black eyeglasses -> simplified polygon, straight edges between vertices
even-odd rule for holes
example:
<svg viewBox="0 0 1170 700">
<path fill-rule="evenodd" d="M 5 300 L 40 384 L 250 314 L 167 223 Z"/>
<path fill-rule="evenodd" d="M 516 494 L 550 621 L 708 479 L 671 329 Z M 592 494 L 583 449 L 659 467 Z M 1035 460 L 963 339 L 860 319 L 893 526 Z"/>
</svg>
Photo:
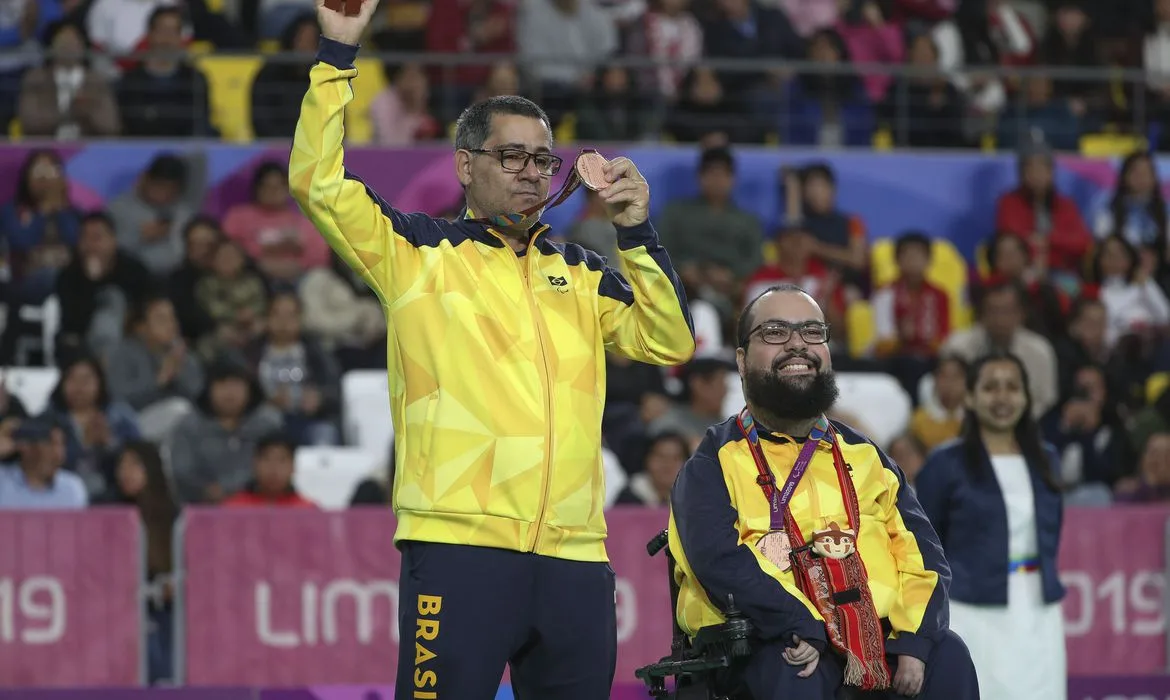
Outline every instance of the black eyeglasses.
<svg viewBox="0 0 1170 700">
<path fill-rule="evenodd" d="M 535 163 L 537 171 L 543 176 L 553 176 L 558 173 L 563 162 L 561 158 L 550 153 L 530 153 L 526 151 L 517 149 L 465 149 L 472 153 L 496 155 L 504 171 L 516 173 L 524 171 L 531 159 Z"/>
<path fill-rule="evenodd" d="M 744 346 L 752 336 L 758 334 L 765 344 L 782 345 L 789 341 L 794 331 L 798 333 L 804 342 L 810 345 L 824 344 L 830 340 L 830 325 L 822 322 L 811 321 L 795 324 L 782 321 L 765 321 L 747 333 L 743 341 Z"/>
</svg>

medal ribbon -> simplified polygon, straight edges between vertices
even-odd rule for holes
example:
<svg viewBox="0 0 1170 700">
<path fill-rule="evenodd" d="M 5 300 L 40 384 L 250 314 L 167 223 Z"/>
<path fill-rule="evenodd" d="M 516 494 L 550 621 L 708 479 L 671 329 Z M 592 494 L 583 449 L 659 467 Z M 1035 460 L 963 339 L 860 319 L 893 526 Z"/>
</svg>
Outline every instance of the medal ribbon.
<svg viewBox="0 0 1170 700">
<path fill-rule="evenodd" d="M 532 215 L 537 213 L 546 207 L 551 208 L 559 205 L 568 199 L 580 186 L 582 181 L 576 164 L 584 153 L 596 153 L 595 149 L 582 149 L 572 163 L 569 173 L 559 190 L 549 195 L 545 200 L 519 212 L 514 212 L 490 217 L 469 219 L 469 221 L 504 228 L 513 228 L 521 224 Z"/>
<path fill-rule="evenodd" d="M 768 465 L 759 442 L 756 422 L 745 406 L 736 420 L 747 440 L 759 474 L 757 480 L 771 504 L 771 531 L 785 530 L 785 510 L 794 493 L 795 489 L 811 462 L 817 446 L 828 430 L 828 422 L 823 416 L 818 419 L 801 450 L 791 472 L 782 488 L 777 490 L 775 478 Z"/>
</svg>

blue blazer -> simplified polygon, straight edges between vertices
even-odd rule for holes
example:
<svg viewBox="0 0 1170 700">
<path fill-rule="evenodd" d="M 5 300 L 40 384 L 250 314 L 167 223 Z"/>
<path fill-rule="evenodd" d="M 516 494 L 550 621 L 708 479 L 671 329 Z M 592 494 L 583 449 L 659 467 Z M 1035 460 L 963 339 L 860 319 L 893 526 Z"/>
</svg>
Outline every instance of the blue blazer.
<svg viewBox="0 0 1170 700">
<path fill-rule="evenodd" d="M 961 440 L 953 440 L 940 446 L 930 454 L 915 482 L 916 495 L 939 536 L 952 571 L 950 598 L 960 602 L 979 605 L 1006 605 L 1008 601 L 1009 534 L 1005 503 L 986 451 L 981 449 L 986 477 L 973 480 L 967 468 L 967 459 Z M 1040 569 L 1044 600 L 1049 604 L 1063 599 L 1065 590 L 1058 577 L 1057 559 L 1063 515 L 1063 497 L 1044 483 L 1035 472 L 1030 470 L 1033 486 Z M 1054 474 L 1058 474 L 1056 451 L 1045 442 L 1044 449 Z"/>
</svg>

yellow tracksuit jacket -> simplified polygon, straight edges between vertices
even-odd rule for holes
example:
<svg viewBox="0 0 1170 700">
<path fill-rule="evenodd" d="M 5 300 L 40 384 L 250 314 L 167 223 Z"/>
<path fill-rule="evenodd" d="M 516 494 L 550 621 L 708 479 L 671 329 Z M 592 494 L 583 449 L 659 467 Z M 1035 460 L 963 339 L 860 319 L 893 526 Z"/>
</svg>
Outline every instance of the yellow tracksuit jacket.
<svg viewBox="0 0 1170 700">
<path fill-rule="evenodd" d="M 518 256 L 492 228 L 464 220 L 453 222 L 398 211 L 345 169 L 343 162 L 344 109 L 351 100 L 357 48 L 323 38 L 304 99 L 290 158 L 290 188 L 300 207 L 332 247 L 379 296 L 388 320 L 388 368 L 397 460 L 392 505 L 399 519 L 395 539 L 488 546 L 583 561 L 606 561 L 601 421 L 605 398 L 605 351 L 612 351 L 643 362 L 666 365 L 689 361 L 695 350 L 693 327 L 682 286 L 650 223 L 618 230 L 618 270 L 582 247 L 549 240 L 546 225 L 534 226 L 528 251 Z"/>
<path fill-rule="evenodd" d="M 757 482 L 758 472 L 747 442 L 733 418 L 713 427 L 681 472 L 672 491 L 668 546 L 676 561 L 676 580 L 681 584 L 676 615 L 682 629 L 692 635 L 700 628 L 721 622 L 728 595 L 755 626 L 763 639 L 788 639 L 793 633 L 804 639 L 826 641 L 825 622 L 812 602 L 798 589 L 792 571 L 782 571 L 760 553 L 756 544 L 770 529 L 770 502 Z M 885 643 L 888 654 L 907 654 L 925 661 L 940 633 L 948 628 L 948 589 L 951 574 L 940 541 L 900 470 L 872 441 L 834 420 L 839 445 L 857 494 L 861 519 L 856 546 L 867 571 L 870 588 L 878 616 L 888 621 L 891 632 Z M 844 528 L 848 520 L 829 442 L 821 441 L 788 506 L 805 538 L 834 522 Z M 785 483 L 802 446 L 787 436 L 760 432 L 760 443 L 778 484 Z"/>
</svg>

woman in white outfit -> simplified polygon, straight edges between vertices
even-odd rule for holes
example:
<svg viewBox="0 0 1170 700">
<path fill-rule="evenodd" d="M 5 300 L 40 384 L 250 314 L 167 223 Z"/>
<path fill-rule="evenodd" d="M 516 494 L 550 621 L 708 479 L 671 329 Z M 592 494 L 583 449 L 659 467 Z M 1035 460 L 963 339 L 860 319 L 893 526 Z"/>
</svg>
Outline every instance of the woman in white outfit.
<svg viewBox="0 0 1170 700">
<path fill-rule="evenodd" d="M 929 456 L 916 481 L 917 496 L 940 537 L 953 572 L 950 593 L 951 628 L 966 642 L 978 672 L 981 697 L 996 700 L 1065 700 L 1067 696 L 1066 652 L 1061 603 L 1065 593 L 1057 574 L 1057 557 L 1063 513 L 1062 498 L 1055 480 L 1057 457 L 1055 450 L 1041 441 L 1039 430 L 1032 416 L 1026 369 L 1017 357 L 1006 353 L 992 353 L 973 364 L 967 378 L 967 411 L 960 437 L 940 446 Z"/>
</svg>

